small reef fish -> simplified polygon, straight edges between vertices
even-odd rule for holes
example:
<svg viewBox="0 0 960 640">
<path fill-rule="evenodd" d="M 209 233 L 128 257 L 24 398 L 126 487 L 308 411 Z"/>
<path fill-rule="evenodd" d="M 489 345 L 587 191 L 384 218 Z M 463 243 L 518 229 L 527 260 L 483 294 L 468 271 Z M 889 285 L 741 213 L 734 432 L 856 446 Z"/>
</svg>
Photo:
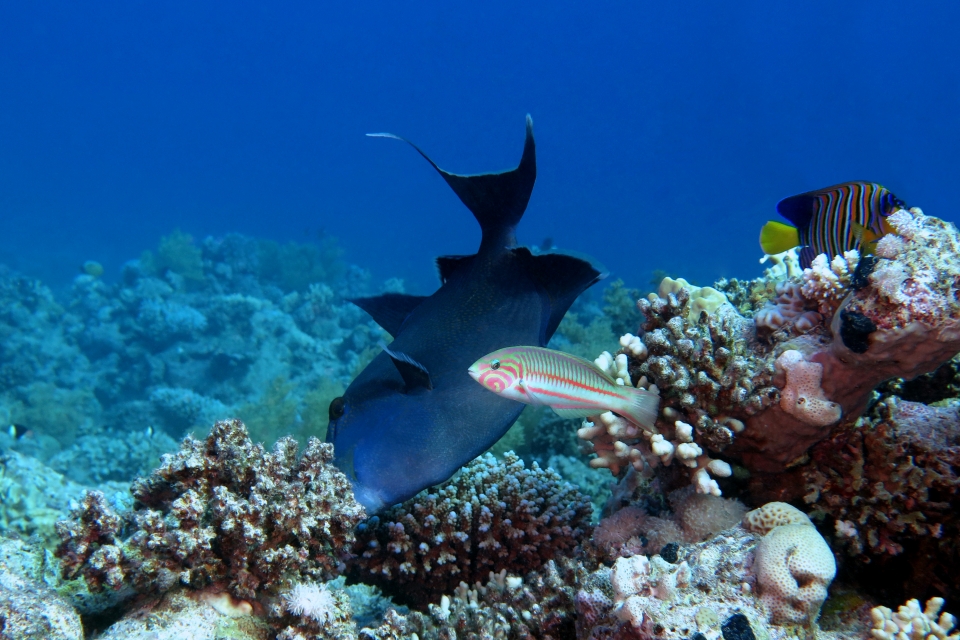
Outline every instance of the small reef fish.
<svg viewBox="0 0 960 640">
<path fill-rule="evenodd" d="M 645 390 L 618 384 L 608 375 L 589 361 L 567 353 L 539 347 L 517 346 L 495 351 L 476 361 L 468 370 L 470 376 L 485 388 L 504 397 L 527 404 L 548 406 L 563 418 L 580 418 L 611 410 L 648 431 L 657 432 L 654 424 L 658 413 L 659 395 Z"/>
<path fill-rule="evenodd" d="M 18 440 L 26 436 L 32 435 L 32 430 L 21 424 L 15 423 L 8 425 L 7 431 L 10 437 L 16 440 Z"/>
<path fill-rule="evenodd" d="M 371 516 L 380 509 L 406 500 L 425 488 L 445 481 L 465 464 L 488 449 L 505 433 L 522 411 L 524 405 L 486 391 L 472 381 L 465 371 L 484 354 L 512 344 L 546 345 L 575 298 L 606 274 L 588 260 L 556 252 L 536 254 L 516 244 L 515 229 L 524 213 L 537 176 L 532 121 L 527 116 L 524 148 L 518 168 L 500 173 L 461 176 L 441 170 L 427 155 L 411 144 L 443 178 L 478 221 L 483 234 L 477 254 L 437 258 L 441 287 L 429 297 L 393 293 L 352 300 L 394 338 L 330 405 L 327 440 L 334 445 L 335 463 L 351 481 L 355 496 Z M 373 134 L 377 137 L 398 138 L 390 134 Z"/>
<path fill-rule="evenodd" d="M 869 252 L 877 240 L 891 231 L 884 218 L 907 205 L 890 191 L 877 183 L 852 181 L 789 197 L 780 201 L 777 206 L 778 213 L 791 222 L 793 226 L 776 221 L 769 221 L 761 228 L 760 243 L 765 254 L 777 254 L 800 245 L 799 260 L 802 268 L 808 268 L 815 257 L 822 253 L 832 257 L 853 249 Z"/>
<path fill-rule="evenodd" d="M 80 269 L 82 273 L 99 278 L 104 274 L 104 267 L 98 262 L 91 260 L 84 262 Z"/>
</svg>

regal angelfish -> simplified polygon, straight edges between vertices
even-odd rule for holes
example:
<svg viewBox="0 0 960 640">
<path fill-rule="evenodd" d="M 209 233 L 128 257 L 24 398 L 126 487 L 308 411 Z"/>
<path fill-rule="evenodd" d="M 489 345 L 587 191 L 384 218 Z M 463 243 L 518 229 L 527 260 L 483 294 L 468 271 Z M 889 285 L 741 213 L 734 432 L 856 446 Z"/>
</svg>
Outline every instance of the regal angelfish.
<svg viewBox="0 0 960 640">
<path fill-rule="evenodd" d="M 877 183 L 852 181 L 786 198 L 777 203 L 777 211 L 795 226 L 771 220 L 763 226 L 760 236 L 761 247 L 766 254 L 775 254 L 799 246 L 800 267 L 807 268 L 818 254 L 826 254 L 828 259 L 853 249 L 869 254 L 878 239 L 891 232 L 886 217 L 907 205 L 890 191 Z"/>
</svg>

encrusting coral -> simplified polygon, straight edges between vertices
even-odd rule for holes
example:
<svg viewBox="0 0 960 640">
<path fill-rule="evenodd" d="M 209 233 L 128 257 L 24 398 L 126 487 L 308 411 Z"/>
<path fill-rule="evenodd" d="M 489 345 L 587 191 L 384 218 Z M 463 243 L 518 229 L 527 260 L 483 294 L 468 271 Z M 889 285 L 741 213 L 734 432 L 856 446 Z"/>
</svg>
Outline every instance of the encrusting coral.
<svg viewBox="0 0 960 640">
<path fill-rule="evenodd" d="M 922 595 L 930 588 L 954 598 L 960 595 L 960 516 L 960 415 L 955 405 L 934 407 L 890 397 L 878 403 L 871 413 L 847 428 L 838 430 L 810 451 L 811 462 L 801 469 L 805 501 L 834 533 L 834 546 L 859 560 L 853 568 L 867 576 L 900 577 L 907 592 Z"/>
<path fill-rule="evenodd" d="M 132 487 L 137 509 L 131 514 L 115 514 L 99 492 L 89 492 L 71 519 L 59 522 L 56 529 L 62 541 L 57 551 L 65 577 L 83 576 L 92 589 L 132 587 L 140 591 L 166 591 L 178 582 L 196 589 L 215 583 L 240 600 L 271 601 L 293 581 L 330 579 L 340 573 L 343 551 L 351 546 L 354 526 L 364 517 L 364 509 L 353 500 L 348 480 L 331 463 L 332 447 L 313 438 L 300 456 L 293 438 L 280 439 L 271 453 L 251 442 L 241 421 L 218 422 L 204 442 L 187 437 L 176 455 L 164 455 L 161 467 Z"/>
<path fill-rule="evenodd" d="M 488 453 L 472 462 L 450 481 L 435 490 L 427 490 L 404 503 L 387 510 L 359 527 L 351 575 L 382 588 L 407 603 L 423 606 L 453 592 L 461 582 L 471 585 L 499 572 L 524 573 L 540 567 L 547 561 L 572 550 L 580 539 L 588 535 L 592 507 L 574 486 L 564 481 L 551 469 L 542 469 L 535 463 L 528 469 L 514 453 L 508 452 L 501 463 Z"/>
</svg>

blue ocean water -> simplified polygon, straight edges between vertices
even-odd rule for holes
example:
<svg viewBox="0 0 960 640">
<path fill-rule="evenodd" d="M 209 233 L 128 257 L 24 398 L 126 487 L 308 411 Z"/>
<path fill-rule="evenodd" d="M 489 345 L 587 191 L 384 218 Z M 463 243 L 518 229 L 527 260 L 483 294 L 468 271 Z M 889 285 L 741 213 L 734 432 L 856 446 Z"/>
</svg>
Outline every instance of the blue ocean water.
<svg viewBox="0 0 960 640">
<path fill-rule="evenodd" d="M 437 254 L 472 253 L 480 240 L 477 224 L 435 173 L 405 145 L 364 137 L 365 132 L 390 131 L 414 140 L 447 170 L 470 173 L 511 168 L 520 157 L 524 113 L 533 114 L 538 145 L 539 180 L 519 234 L 521 242 L 538 244 L 549 236 L 559 247 L 591 254 L 631 285 L 645 286 L 655 268 L 700 280 L 758 274 L 758 230 L 784 196 L 850 179 L 876 180 L 932 215 L 955 220 L 953 187 L 960 170 L 960 42 L 954 33 L 960 14 L 957 3 L 848 2 L 743 3 L 399 3 L 106 2 L 95 3 L 42 2 L 0 4 L 0 262 L 53 284 L 70 280 L 85 259 L 99 260 L 113 279 L 121 266 L 177 227 L 197 238 L 234 231 L 262 238 L 305 241 L 323 233 L 338 237 L 349 259 L 382 277 L 403 277 L 411 291 L 429 292 L 437 285 L 431 260 Z"/>
</svg>

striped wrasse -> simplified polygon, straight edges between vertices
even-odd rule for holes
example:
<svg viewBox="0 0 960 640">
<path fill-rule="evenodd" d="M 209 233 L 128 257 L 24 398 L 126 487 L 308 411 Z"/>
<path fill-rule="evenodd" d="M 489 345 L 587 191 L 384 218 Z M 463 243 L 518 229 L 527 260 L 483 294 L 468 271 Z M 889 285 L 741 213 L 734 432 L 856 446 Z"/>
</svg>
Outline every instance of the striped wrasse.
<svg viewBox="0 0 960 640">
<path fill-rule="evenodd" d="M 544 348 L 528 346 L 518 346 L 497 350 L 481 358 L 469 368 L 469 374 L 485 388 L 504 397 L 528 404 L 548 406 L 563 418 L 585 417 L 611 411 L 648 431 L 657 432 L 654 425 L 658 411 L 659 395 L 648 391 L 618 384 L 607 374 L 589 361 L 570 354 Z"/>
<path fill-rule="evenodd" d="M 779 201 L 777 211 L 794 225 L 769 220 L 762 228 L 760 238 L 761 248 L 768 254 L 780 253 L 797 246 L 802 247 L 799 255 L 801 267 L 807 268 L 818 254 L 826 254 L 828 259 L 855 248 L 868 254 L 877 240 L 891 231 L 884 218 L 907 205 L 890 191 L 877 183 L 853 181 L 789 197 Z"/>
</svg>

